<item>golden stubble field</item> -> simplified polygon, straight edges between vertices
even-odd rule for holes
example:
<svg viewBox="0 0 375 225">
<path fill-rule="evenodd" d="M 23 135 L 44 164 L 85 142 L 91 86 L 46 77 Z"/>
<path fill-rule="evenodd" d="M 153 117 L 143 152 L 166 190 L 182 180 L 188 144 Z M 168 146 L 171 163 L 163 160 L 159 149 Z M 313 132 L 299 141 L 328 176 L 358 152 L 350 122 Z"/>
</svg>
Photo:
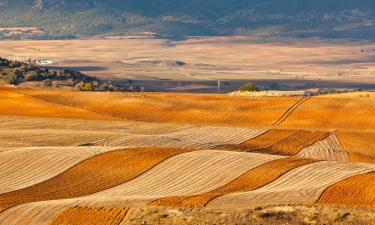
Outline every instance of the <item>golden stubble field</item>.
<svg viewBox="0 0 375 225">
<path fill-rule="evenodd" d="M 116 224 L 201 224 L 202 219 L 208 224 L 234 224 L 238 223 L 263 224 L 373 224 L 375 203 L 374 187 L 375 155 L 375 95 L 363 92 L 310 97 L 245 97 L 220 94 L 136 93 L 75 92 L 67 90 L 48 90 L 28 89 L 5 86 L 0 88 L 0 224 Z"/>
<path fill-rule="evenodd" d="M 366 42 L 344 41 L 327 41 L 311 39 L 299 40 L 259 40 L 249 37 L 229 37 L 207 40 L 170 41 L 158 39 L 110 39 L 86 40 L 0 41 L 0 56 L 4 57 L 13 56 L 36 59 L 50 59 L 57 63 L 53 66 L 75 68 L 92 75 L 103 77 L 142 80 L 167 80 L 190 81 L 201 81 L 265 79 L 274 80 L 281 79 L 300 80 L 361 82 L 366 83 L 375 82 L 375 64 L 373 60 L 375 56 L 375 44 Z"/>
</svg>

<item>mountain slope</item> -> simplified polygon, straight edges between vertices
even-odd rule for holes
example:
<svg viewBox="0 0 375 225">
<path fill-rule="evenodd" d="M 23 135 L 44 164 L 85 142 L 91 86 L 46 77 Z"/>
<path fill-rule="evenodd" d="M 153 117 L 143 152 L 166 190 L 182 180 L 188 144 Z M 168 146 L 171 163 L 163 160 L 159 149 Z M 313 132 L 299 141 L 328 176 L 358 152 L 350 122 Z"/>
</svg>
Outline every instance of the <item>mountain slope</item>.
<svg viewBox="0 0 375 225">
<path fill-rule="evenodd" d="M 375 32 L 374 26 L 375 22 L 375 2 L 370 0 L 224 0 L 103 0 L 0 0 L 0 27 L 38 27 L 44 32 L 23 34 L 18 36 L 27 35 L 36 37 L 70 37 L 100 35 L 138 34 L 142 32 L 154 32 L 160 35 L 171 35 L 179 37 L 187 35 L 215 35 L 254 34 L 270 36 L 311 36 L 330 37 L 371 38 Z M 2 36 L 7 35 L 2 31 Z"/>
</svg>

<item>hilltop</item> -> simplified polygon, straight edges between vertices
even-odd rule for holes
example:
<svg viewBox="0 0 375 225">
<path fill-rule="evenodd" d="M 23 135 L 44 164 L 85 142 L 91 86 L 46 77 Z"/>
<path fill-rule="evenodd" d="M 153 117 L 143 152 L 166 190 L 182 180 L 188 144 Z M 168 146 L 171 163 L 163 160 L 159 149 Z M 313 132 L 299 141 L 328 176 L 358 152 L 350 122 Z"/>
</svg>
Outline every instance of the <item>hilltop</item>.
<svg viewBox="0 0 375 225">
<path fill-rule="evenodd" d="M 53 38 L 71 38 L 92 36 L 121 35 L 156 34 L 156 36 L 178 38 L 191 35 L 245 35 L 249 34 L 273 37 L 285 36 L 302 37 L 356 38 L 365 39 L 372 39 L 375 32 L 374 27 L 375 3 L 370 0 L 332 0 L 328 1 L 320 0 L 281 0 L 192 0 L 188 1 L 180 0 L 156 0 L 152 1 L 142 0 L 15 0 L 0 0 L 0 38 L 34 38 L 38 39 Z"/>
</svg>

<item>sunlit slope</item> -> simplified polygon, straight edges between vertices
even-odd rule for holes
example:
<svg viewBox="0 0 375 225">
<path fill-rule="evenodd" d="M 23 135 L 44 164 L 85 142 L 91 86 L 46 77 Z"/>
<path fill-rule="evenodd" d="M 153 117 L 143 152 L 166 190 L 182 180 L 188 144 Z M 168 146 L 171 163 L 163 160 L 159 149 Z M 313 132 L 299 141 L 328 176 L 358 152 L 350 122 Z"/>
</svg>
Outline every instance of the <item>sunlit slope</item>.
<svg viewBox="0 0 375 225">
<path fill-rule="evenodd" d="M 364 97 L 354 97 L 346 95 L 340 95 L 313 97 L 301 101 L 301 97 L 257 97 L 251 98 L 225 95 L 197 94 L 153 93 L 104 93 L 38 90 L 8 89 L 3 88 L 0 94 L 2 105 L 7 106 L 0 109 L 0 115 L 19 115 L 84 118 L 103 119 L 149 122 L 169 122 L 254 127 L 300 128 L 319 129 L 375 129 L 375 98 L 371 95 Z"/>
</svg>

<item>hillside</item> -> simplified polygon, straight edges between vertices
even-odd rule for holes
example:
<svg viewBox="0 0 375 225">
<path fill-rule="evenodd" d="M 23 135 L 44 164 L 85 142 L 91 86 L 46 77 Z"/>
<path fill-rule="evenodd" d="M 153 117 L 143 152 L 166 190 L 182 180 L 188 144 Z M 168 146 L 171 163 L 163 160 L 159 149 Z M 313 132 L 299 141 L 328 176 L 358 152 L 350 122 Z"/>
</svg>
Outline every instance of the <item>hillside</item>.
<svg viewBox="0 0 375 225">
<path fill-rule="evenodd" d="M 158 36 L 179 37 L 191 35 L 218 35 L 255 34 L 265 36 L 290 36 L 305 37 L 313 36 L 339 38 L 351 38 L 372 39 L 375 32 L 374 26 L 375 20 L 375 3 L 370 0 L 332 0 L 328 1 L 320 0 L 226 0 L 192 0 L 188 1 L 180 0 L 86 0 L 0 0 L 0 34 L 2 38 L 70 38 L 97 35 L 135 35 L 144 32 L 155 32 Z M 3 28 L 15 28 L 34 27 L 33 30 L 27 29 L 5 29 Z"/>
</svg>

